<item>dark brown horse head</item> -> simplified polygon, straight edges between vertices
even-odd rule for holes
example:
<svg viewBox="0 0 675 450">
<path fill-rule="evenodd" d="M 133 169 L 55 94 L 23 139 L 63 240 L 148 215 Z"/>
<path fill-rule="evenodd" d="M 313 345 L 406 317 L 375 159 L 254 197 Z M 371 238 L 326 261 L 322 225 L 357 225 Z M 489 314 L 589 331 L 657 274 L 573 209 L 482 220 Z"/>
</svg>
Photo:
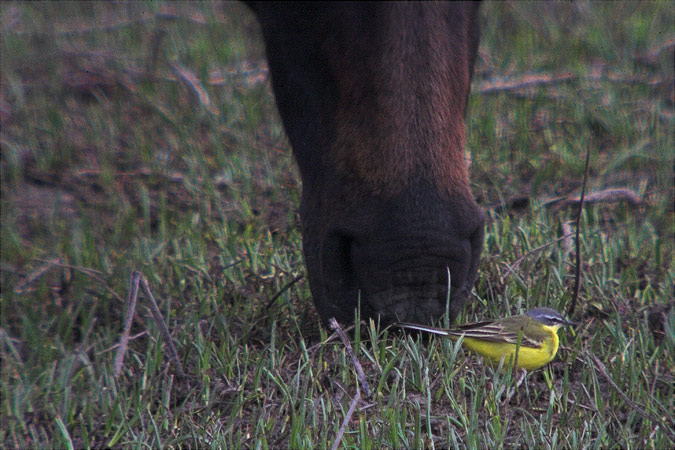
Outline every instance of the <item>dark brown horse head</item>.
<svg viewBox="0 0 675 450">
<path fill-rule="evenodd" d="M 478 40 L 476 4 L 452 3 L 373 3 L 277 4 L 265 2 L 251 5 L 261 23 L 277 104 L 301 172 L 303 187 L 301 213 L 303 228 L 303 246 L 313 299 L 323 319 L 333 316 L 344 322 L 352 321 L 359 302 L 362 316 L 380 317 L 385 323 L 396 320 L 427 322 L 445 313 L 449 279 L 451 283 L 449 311 L 453 319 L 474 283 L 482 245 L 484 218 L 470 191 L 465 150 L 464 119 Z"/>
</svg>

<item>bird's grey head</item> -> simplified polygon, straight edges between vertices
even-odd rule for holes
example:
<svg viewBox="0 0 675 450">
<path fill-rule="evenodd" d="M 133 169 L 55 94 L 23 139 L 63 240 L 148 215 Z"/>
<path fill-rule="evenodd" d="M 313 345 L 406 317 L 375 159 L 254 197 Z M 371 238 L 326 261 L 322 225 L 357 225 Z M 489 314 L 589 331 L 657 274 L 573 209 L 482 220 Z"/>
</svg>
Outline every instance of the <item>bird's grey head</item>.
<svg viewBox="0 0 675 450">
<path fill-rule="evenodd" d="M 526 313 L 541 323 L 545 325 L 575 325 L 575 323 L 567 320 L 557 311 L 553 309 L 544 307 L 540 307 L 531 310 Z"/>
</svg>

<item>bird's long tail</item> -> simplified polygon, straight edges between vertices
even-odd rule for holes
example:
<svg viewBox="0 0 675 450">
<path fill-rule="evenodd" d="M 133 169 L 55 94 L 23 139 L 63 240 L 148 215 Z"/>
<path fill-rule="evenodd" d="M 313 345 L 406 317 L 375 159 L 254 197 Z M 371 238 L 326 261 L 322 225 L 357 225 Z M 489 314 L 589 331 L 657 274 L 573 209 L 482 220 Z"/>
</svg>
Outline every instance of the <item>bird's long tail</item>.
<svg viewBox="0 0 675 450">
<path fill-rule="evenodd" d="M 450 337 L 452 339 L 457 339 L 458 336 L 457 333 L 444 329 L 433 327 L 416 324 L 408 323 L 398 323 L 395 325 L 401 328 L 420 331 L 428 333 Z"/>
</svg>

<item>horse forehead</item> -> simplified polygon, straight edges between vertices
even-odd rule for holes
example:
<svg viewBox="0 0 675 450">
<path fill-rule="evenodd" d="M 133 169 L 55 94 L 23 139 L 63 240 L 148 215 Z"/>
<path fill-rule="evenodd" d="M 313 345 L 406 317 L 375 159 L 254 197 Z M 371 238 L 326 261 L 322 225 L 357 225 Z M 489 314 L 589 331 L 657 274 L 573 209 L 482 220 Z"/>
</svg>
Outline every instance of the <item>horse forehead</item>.
<svg viewBox="0 0 675 450">
<path fill-rule="evenodd" d="M 328 163 L 336 166 L 341 173 L 350 175 L 375 190 L 393 191 L 403 188 L 412 180 L 429 179 L 442 193 L 468 195 L 468 172 L 464 149 L 465 138 L 464 117 L 470 82 L 466 30 L 453 29 L 447 25 L 452 19 L 439 8 L 415 7 L 420 14 L 409 14 L 409 8 L 393 7 L 372 26 L 380 32 L 366 33 L 367 39 L 346 36 L 355 42 L 334 49 L 329 43 L 325 50 L 332 67 L 338 92 L 334 121 L 334 135 L 329 147 Z M 357 59 L 360 64 L 349 64 Z"/>
</svg>

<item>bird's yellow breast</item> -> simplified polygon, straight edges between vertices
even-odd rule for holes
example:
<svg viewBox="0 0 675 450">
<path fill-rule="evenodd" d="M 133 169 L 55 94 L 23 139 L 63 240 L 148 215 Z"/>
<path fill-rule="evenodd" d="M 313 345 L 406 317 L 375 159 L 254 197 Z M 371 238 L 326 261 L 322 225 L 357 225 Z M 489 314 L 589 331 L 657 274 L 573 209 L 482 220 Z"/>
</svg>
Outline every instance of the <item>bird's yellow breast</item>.
<svg viewBox="0 0 675 450">
<path fill-rule="evenodd" d="M 543 340 L 539 348 L 528 347 L 521 345 L 518 351 L 518 358 L 517 363 L 518 369 L 525 369 L 529 371 L 537 369 L 549 363 L 555 356 L 557 352 L 559 344 L 558 336 L 556 331 L 558 327 L 548 326 L 542 326 L 550 334 L 547 338 Z M 504 366 L 507 367 L 512 363 L 517 346 L 511 343 L 507 343 L 493 342 L 469 337 L 465 337 L 462 342 L 464 347 L 468 350 L 477 353 L 491 362 L 494 367 L 498 366 L 503 357 L 504 359 Z"/>
</svg>

